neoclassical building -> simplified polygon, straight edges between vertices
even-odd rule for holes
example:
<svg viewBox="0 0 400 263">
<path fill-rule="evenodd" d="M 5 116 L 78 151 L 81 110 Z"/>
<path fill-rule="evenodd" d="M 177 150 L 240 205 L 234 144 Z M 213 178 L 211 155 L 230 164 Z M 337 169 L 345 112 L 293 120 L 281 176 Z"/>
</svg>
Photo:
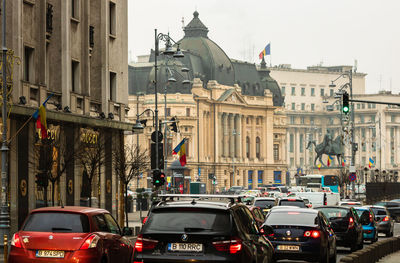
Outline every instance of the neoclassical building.
<svg viewBox="0 0 400 263">
<path fill-rule="evenodd" d="M 185 35 L 178 43 L 185 56 L 179 59 L 172 59 L 161 54 L 158 58 L 158 108 L 161 121 L 177 117 L 179 130 L 177 134 L 168 128 L 165 134 L 165 125 L 161 130 L 165 135 L 167 162 L 167 174 L 173 186 L 177 187 L 182 184 L 185 192 L 189 191 L 189 182 L 200 180 L 205 183 L 208 191 L 223 190 L 236 185 L 252 188 L 262 184 L 286 183 L 286 117 L 282 111 L 283 99 L 281 92 L 275 80 L 270 77 L 264 62 L 259 69 L 253 64 L 229 58 L 221 48 L 207 36 L 208 30 L 200 20 L 198 12 L 194 12 L 193 20 L 184 28 Z M 155 110 L 154 79 L 154 51 L 148 56 L 142 56 L 140 62 L 129 65 L 129 103 L 130 111 L 128 117 L 132 122 L 136 122 L 136 108 L 139 107 L 139 115 L 147 109 Z M 153 131 L 151 110 L 139 118 L 148 120 L 144 134 L 128 138 L 135 144 L 139 136 L 139 144 L 148 149 L 150 148 L 150 136 Z M 177 166 L 176 157 L 171 155 L 172 149 L 184 138 L 186 138 L 187 166 L 181 167 Z M 141 186 L 151 187 L 150 173 L 140 182 Z M 189 73 L 182 73 L 182 68 L 189 68 Z M 176 82 L 167 81 L 172 77 L 176 78 Z M 190 84 L 181 83 L 188 79 Z M 175 168 L 183 170 L 177 172 Z"/>
</svg>

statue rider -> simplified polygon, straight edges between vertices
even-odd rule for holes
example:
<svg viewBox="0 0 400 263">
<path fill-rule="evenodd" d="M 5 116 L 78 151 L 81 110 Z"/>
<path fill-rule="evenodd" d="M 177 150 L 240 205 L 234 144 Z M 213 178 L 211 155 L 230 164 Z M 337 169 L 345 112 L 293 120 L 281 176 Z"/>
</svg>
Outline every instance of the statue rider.
<svg viewBox="0 0 400 263">
<path fill-rule="evenodd" d="M 327 129 L 327 131 L 325 135 L 324 136 L 323 142 L 325 146 L 324 148 L 324 152 L 326 153 L 330 153 L 332 150 L 332 136 L 329 129 Z"/>
</svg>

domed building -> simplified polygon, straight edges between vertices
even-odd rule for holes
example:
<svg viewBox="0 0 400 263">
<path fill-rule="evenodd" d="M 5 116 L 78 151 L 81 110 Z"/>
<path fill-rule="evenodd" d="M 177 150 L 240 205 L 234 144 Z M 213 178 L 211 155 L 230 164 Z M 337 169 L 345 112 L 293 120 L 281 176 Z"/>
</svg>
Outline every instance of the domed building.
<svg viewBox="0 0 400 263">
<path fill-rule="evenodd" d="M 254 64 L 229 58 L 222 48 L 208 37 L 208 29 L 199 18 L 199 13 L 196 11 L 192 20 L 184 29 L 185 36 L 175 44 L 174 48 L 179 48 L 185 56 L 181 58 L 174 58 L 160 53 L 157 57 L 158 117 L 163 123 L 162 130 L 167 154 L 165 169 L 172 187 L 184 186 L 184 192 L 188 192 L 190 181 L 201 181 L 206 183 L 208 191 L 224 190 L 236 185 L 254 188 L 262 184 L 285 183 L 286 166 L 285 151 L 286 118 L 282 108 L 284 99 L 276 81 L 270 76 L 263 60 L 259 68 Z M 134 123 L 137 113 L 141 114 L 146 109 L 155 109 L 155 67 L 155 51 L 151 49 L 146 61 L 140 61 L 129 66 L 129 117 Z M 177 158 L 171 155 L 173 148 L 186 137 L 186 148 L 187 162 L 184 176 L 174 176 L 174 170 L 167 165 Z M 139 144 L 150 149 L 151 133 L 155 130 L 151 125 L 153 117 L 149 110 L 139 118 L 148 120 L 144 135 L 139 136 Z M 173 116 L 178 120 L 178 132 L 173 132 L 168 126 Z M 151 180 L 141 182 L 145 187 L 151 185 Z M 135 144 L 138 137 L 133 135 L 132 139 Z"/>
</svg>

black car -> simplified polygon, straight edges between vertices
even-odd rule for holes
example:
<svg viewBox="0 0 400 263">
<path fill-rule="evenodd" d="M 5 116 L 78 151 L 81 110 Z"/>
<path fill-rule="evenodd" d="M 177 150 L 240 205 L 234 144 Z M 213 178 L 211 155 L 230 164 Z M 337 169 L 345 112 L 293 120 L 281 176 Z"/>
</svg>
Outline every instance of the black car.
<svg viewBox="0 0 400 263">
<path fill-rule="evenodd" d="M 351 250 L 354 251 L 363 247 L 363 232 L 362 225 L 357 214 L 357 213 L 353 207 L 341 206 L 321 206 L 314 209 L 321 211 L 329 221 L 332 228 L 335 233 L 337 238 L 337 242 L 338 246 L 350 247 Z"/>
<path fill-rule="evenodd" d="M 295 208 L 289 207 L 280 209 L 271 209 L 267 216 L 264 225 L 273 227 L 273 233 L 267 236 L 274 246 L 275 250 L 275 260 L 285 259 L 315 261 L 330 263 L 336 262 L 336 237 L 333 230 L 330 227 L 328 221 L 322 213 L 316 210 L 307 208 Z"/>
<path fill-rule="evenodd" d="M 375 218 L 377 222 L 378 233 L 384 233 L 387 237 L 391 237 L 393 236 L 394 228 L 394 221 L 392 217 L 390 215 L 387 209 L 383 206 L 366 206 L 372 209 L 375 215 Z"/>
<path fill-rule="evenodd" d="M 307 207 L 303 199 L 295 197 L 289 197 L 287 198 L 282 198 L 278 200 L 277 205 L 280 206 L 296 206 L 302 208 L 307 208 Z"/>
<path fill-rule="evenodd" d="M 276 201 L 275 198 L 271 197 L 257 197 L 254 199 L 254 203 L 253 205 L 260 208 L 264 215 L 266 215 L 270 209 L 274 206 L 275 206 Z"/>
<path fill-rule="evenodd" d="M 209 200 L 196 199 L 199 195 L 181 195 L 179 201 L 174 200 L 162 201 L 153 207 L 135 243 L 134 262 L 251 262 L 273 262 L 273 246 L 260 231 L 248 207 L 241 203 L 234 201 L 229 202 L 210 199 L 212 195 L 205 195 Z M 264 227 L 264 233 L 272 233 L 272 228 Z M 188 200 L 182 200 L 182 196 L 193 197 Z M 174 197 L 178 195 L 168 195 Z"/>
<path fill-rule="evenodd" d="M 395 201 L 391 200 L 393 201 L 384 201 L 373 204 L 376 206 L 382 206 L 386 207 L 390 215 L 396 222 L 400 222 L 400 202 Z"/>
</svg>

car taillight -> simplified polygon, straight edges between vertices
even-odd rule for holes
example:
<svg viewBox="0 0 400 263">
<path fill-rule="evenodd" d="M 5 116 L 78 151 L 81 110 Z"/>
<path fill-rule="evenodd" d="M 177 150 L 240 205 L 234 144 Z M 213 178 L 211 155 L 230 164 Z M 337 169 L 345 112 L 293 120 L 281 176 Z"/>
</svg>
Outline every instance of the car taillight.
<svg viewBox="0 0 400 263">
<path fill-rule="evenodd" d="M 370 222 L 372 223 L 373 221 L 373 217 L 371 213 L 369 215 Z"/>
<path fill-rule="evenodd" d="M 15 233 L 13 236 L 12 240 L 11 241 L 11 245 L 15 247 L 22 248 L 22 244 L 21 239 L 18 233 Z"/>
<path fill-rule="evenodd" d="M 354 221 L 352 217 L 349 218 L 349 223 L 348 228 L 353 228 L 354 226 Z"/>
<path fill-rule="evenodd" d="M 228 250 L 230 254 L 235 254 L 242 250 L 242 242 L 240 239 L 236 238 L 235 239 L 222 241 L 218 241 L 212 242 L 212 243 L 216 250 L 223 252 L 228 252 Z"/>
<path fill-rule="evenodd" d="M 153 250 L 156 246 L 158 242 L 157 240 L 148 239 L 144 238 L 143 237 L 142 235 L 138 235 L 137 239 L 135 243 L 134 249 L 138 252 L 142 252 L 144 250 Z"/>
<path fill-rule="evenodd" d="M 304 237 L 307 237 L 318 238 L 320 237 L 320 233 L 321 232 L 317 231 L 313 230 L 315 231 L 307 231 L 304 233 Z"/>
<path fill-rule="evenodd" d="M 382 221 L 387 222 L 385 221 L 389 221 L 389 216 L 385 216 Z"/>
<path fill-rule="evenodd" d="M 100 239 L 100 237 L 94 234 L 92 234 L 87 238 L 81 246 L 80 249 L 83 250 L 91 248 L 93 248 L 97 247 L 97 244 Z"/>
<path fill-rule="evenodd" d="M 146 222 L 148 218 L 147 216 L 145 217 L 144 218 L 142 224 L 144 225 Z"/>
</svg>

